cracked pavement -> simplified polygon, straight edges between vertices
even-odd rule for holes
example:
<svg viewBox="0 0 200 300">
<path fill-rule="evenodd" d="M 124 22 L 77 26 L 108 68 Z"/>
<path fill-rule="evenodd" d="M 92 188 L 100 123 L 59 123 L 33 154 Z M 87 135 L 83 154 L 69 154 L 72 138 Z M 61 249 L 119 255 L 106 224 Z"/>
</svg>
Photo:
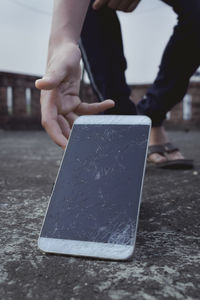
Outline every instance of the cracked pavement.
<svg viewBox="0 0 200 300">
<path fill-rule="evenodd" d="M 0 131 L 0 238 L 1 242 L 0 255 L 1 259 L 0 270 L 0 290 L 1 300 L 27 299 L 60 300 L 98 299 L 103 300 L 122 300 L 137 299 L 141 300 L 174 299 L 199 299 L 200 281 L 200 188 L 200 157 L 199 153 L 200 145 L 200 131 L 187 132 L 179 131 L 170 131 L 169 133 L 173 142 L 180 147 L 186 157 L 195 159 L 195 170 L 164 170 L 147 167 L 144 185 L 135 252 L 133 258 L 126 262 L 119 262 L 45 254 L 38 249 L 37 242 L 52 186 L 56 176 L 62 155 L 62 150 L 52 143 L 44 131 Z"/>
</svg>

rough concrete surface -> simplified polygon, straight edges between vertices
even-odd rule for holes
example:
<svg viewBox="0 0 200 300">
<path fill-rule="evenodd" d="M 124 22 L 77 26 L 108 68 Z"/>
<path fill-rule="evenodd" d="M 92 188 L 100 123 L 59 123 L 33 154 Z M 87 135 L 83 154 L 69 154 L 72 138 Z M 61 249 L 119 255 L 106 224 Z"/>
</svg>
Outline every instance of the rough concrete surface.
<svg viewBox="0 0 200 300">
<path fill-rule="evenodd" d="M 0 268 L 0 300 L 18 299 L 66 300 L 91 299 L 125 300 L 132 299 L 142 300 L 167 299 L 200 299 L 200 188 L 200 132 L 170 132 L 171 138 L 183 151 L 186 156 L 195 159 L 195 169 L 184 171 L 177 170 L 171 171 L 151 168 L 147 168 L 146 172 L 135 253 L 133 258 L 127 262 L 118 262 L 44 254 L 37 247 L 37 240 L 47 205 L 52 185 L 56 175 L 62 154 L 61 150 L 53 144 L 43 131 L 15 132 L 8 132 L 0 131 L 0 239 L 1 243 L 0 254 L 1 261 Z"/>
</svg>

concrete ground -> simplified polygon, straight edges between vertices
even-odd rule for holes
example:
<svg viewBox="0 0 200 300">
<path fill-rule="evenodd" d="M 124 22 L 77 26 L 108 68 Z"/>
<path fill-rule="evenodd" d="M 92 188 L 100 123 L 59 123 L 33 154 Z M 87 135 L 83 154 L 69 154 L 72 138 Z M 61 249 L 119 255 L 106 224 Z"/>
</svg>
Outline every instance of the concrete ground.
<svg viewBox="0 0 200 300">
<path fill-rule="evenodd" d="M 44 254 L 37 247 L 37 240 L 47 205 L 52 185 L 56 175 L 62 154 L 61 150 L 53 144 L 43 131 L 15 132 L 8 132 L 0 131 L 0 256 L 1 260 L 0 269 L 0 300 L 30 300 L 62 300 L 95 299 L 122 300 L 135 299 L 139 300 L 170 299 L 200 299 L 200 154 L 200 132 L 170 132 L 170 136 L 175 143 L 180 146 L 186 156 L 195 159 L 195 169 L 184 171 L 177 170 L 173 171 L 149 168 L 146 172 L 136 247 L 133 259 L 127 262 L 118 262 Z"/>
</svg>

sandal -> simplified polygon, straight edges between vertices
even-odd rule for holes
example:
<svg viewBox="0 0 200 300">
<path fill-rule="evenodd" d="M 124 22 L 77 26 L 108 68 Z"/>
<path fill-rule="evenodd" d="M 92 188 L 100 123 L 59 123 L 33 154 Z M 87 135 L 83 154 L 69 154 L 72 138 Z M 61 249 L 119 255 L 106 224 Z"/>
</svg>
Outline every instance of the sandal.
<svg viewBox="0 0 200 300">
<path fill-rule="evenodd" d="M 153 145 L 149 146 L 147 160 L 149 164 L 159 168 L 170 169 L 183 169 L 181 170 L 187 169 L 191 169 L 194 167 L 193 162 L 193 161 L 194 160 L 182 158 L 173 160 L 168 159 L 167 154 L 178 151 L 180 150 L 171 143 L 164 143 L 166 144 L 157 145 Z M 156 163 L 151 161 L 149 158 L 151 154 L 156 153 L 167 158 L 167 161 L 163 162 Z"/>
</svg>

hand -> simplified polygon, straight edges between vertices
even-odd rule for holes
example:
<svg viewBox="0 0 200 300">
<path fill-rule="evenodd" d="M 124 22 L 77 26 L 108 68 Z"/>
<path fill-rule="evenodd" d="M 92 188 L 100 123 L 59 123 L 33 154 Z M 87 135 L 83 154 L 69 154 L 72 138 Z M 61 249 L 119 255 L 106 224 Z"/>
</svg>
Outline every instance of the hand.
<svg viewBox="0 0 200 300">
<path fill-rule="evenodd" d="M 54 142 L 65 149 L 70 133 L 70 131 L 75 120 L 79 115 L 97 114 L 114 106 L 114 102 L 111 100 L 107 100 L 100 103 L 86 104 L 88 103 L 82 103 L 79 97 L 80 78 L 81 74 L 80 65 L 80 59 L 81 55 L 78 46 L 73 44 L 68 44 L 60 47 L 54 50 L 52 54 L 50 50 L 46 73 L 43 78 L 36 81 L 36 87 L 41 90 L 41 104 L 42 124 L 45 129 Z"/>
<path fill-rule="evenodd" d="M 111 8 L 115 10 L 118 10 L 126 12 L 132 12 L 137 6 L 141 0 L 97 0 L 93 3 L 93 7 L 96 11 L 97 10 L 103 6 L 106 5 Z"/>
</svg>

